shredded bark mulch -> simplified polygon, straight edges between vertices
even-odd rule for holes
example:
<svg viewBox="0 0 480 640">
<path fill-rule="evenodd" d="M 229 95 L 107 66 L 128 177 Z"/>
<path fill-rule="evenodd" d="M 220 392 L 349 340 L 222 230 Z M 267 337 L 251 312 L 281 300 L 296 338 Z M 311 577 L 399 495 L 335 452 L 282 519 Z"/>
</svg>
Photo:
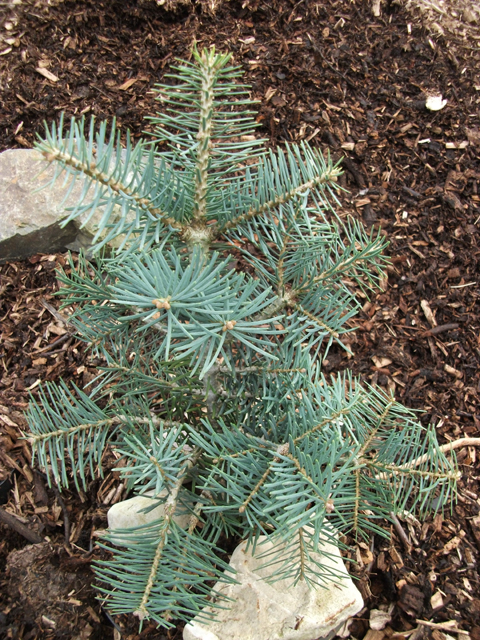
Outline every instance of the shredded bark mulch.
<svg viewBox="0 0 480 640">
<path fill-rule="evenodd" d="M 480 79 L 475 38 L 453 52 L 444 36 L 435 37 L 398 4 L 382 3 L 381 16 L 374 17 L 370 3 L 360 1 L 254 0 L 224 2 L 213 16 L 202 11 L 199 2 L 169 13 L 153 2 L 140 4 L 136 1 L 14 2 L 0 6 L 1 148 L 30 147 L 46 121 L 58 120 L 60 114 L 112 119 L 137 137 L 150 128 L 144 117 L 155 112 L 153 85 L 162 80 L 175 58 L 188 58 L 192 44 L 233 51 L 259 104 L 259 133 L 270 136 L 273 145 L 306 140 L 341 160 L 345 173 L 341 180 L 349 192 L 343 196 L 341 215 L 352 215 L 389 237 L 391 264 L 382 291 L 365 302 L 349 340 L 354 357 L 332 348 L 325 366 L 327 374 L 348 368 L 366 381 L 392 391 L 407 406 L 423 410 L 418 419 L 436 425 L 441 442 L 480 435 L 480 266 L 480 122 Z M 90 560 L 101 557 L 95 541 L 106 526 L 106 509 L 126 495 L 114 472 L 92 482 L 86 494 L 51 489 L 32 463 L 24 411 L 41 381 L 62 379 L 82 386 L 94 378 L 97 364 L 70 331 L 65 311 L 58 313 L 56 267 L 66 265 L 65 254 L 41 255 L 0 266 L 1 379 L 0 384 L 0 529 L 0 563 L 7 571 L 0 576 L 0 635 L 7 638 L 131 638 L 181 638 L 181 625 L 167 633 L 147 623 L 140 634 L 134 618 L 110 618 L 91 588 Z M 451 512 L 423 520 L 399 520 L 388 541 L 378 538 L 352 546 L 350 571 L 358 576 L 366 606 L 349 628 L 354 639 L 467 637 L 480 640 L 480 590 L 478 564 L 480 549 L 480 451 L 473 446 L 457 451 L 461 478 L 458 499 Z M 431 112 L 424 107 L 428 93 L 439 92 L 449 101 L 443 110 Z M 13 515 L 32 536 L 28 539 L 4 521 Z M 43 545 L 34 552 L 26 546 L 39 539 Z M 379 609 L 388 620 L 380 630 Z"/>
</svg>

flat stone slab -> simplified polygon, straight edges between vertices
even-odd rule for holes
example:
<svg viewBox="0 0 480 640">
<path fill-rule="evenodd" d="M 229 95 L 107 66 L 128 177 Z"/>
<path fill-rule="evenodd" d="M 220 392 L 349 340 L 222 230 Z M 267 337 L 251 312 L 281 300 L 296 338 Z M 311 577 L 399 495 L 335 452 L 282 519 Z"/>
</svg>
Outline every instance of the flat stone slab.
<svg viewBox="0 0 480 640">
<path fill-rule="evenodd" d="M 183 634 L 184 640 L 312 640 L 332 638 L 343 623 L 362 609 L 364 605 L 361 595 L 348 574 L 338 549 L 332 544 L 324 543 L 321 548 L 328 556 L 313 555 L 343 577 L 323 587 L 309 588 L 303 581 L 294 586 L 286 579 L 270 584 L 261 579 L 268 576 L 270 569 L 260 568 L 265 560 L 253 557 L 245 542 L 236 547 L 229 564 L 238 572 L 235 577 L 239 584 L 229 585 L 217 582 L 215 590 L 233 600 L 226 610 L 204 609 L 204 613 L 216 613 L 216 620 L 207 623 L 196 618 L 186 625 Z M 257 555 L 267 553 L 273 546 L 268 542 L 257 548 Z"/>
<path fill-rule="evenodd" d="M 88 222 L 82 226 L 88 214 L 80 216 L 63 227 L 61 223 L 70 213 L 66 210 L 79 202 L 84 181 L 79 177 L 70 193 L 71 176 L 67 180 L 66 186 L 64 175 L 59 176 L 53 186 L 39 190 L 43 185 L 48 184 L 54 175 L 56 167 L 45 160 L 39 151 L 32 149 L 11 149 L 0 154 L 0 263 L 10 260 L 26 258 L 37 253 L 51 253 L 68 249 L 75 251 L 89 248 L 104 209 L 99 208 Z M 114 241 L 111 245 L 119 244 Z"/>
<path fill-rule="evenodd" d="M 25 258 L 36 253 L 49 253 L 64 249 L 76 240 L 77 230 L 72 221 L 65 228 L 61 228 L 59 223 L 66 215 L 65 208 L 75 202 L 81 192 L 81 185 L 77 185 L 68 202 L 61 204 L 67 192 L 67 188 L 62 188 L 63 180 L 58 180 L 54 188 L 35 192 L 37 188 L 53 177 L 53 170 L 38 151 L 27 149 L 6 150 L 0 154 L 0 261 Z"/>
</svg>

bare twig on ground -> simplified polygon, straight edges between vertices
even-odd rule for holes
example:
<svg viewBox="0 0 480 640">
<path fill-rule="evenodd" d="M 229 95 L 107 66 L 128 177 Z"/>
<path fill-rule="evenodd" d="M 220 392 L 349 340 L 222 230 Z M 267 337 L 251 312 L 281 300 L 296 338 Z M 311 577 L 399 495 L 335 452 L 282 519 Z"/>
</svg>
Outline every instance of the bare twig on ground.
<svg viewBox="0 0 480 640">
<path fill-rule="evenodd" d="M 38 534 L 30 529 L 18 520 L 17 518 L 0 507 L 0 522 L 2 522 L 10 527 L 25 538 L 31 543 L 36 544 L 44 542 L 44 539 Z"/>
<path fill-rule="evenodd" d="M 394 512 L 391 512 L 390 515 L 393 525 L 397 533 L 405 547 L 408 552 L 410 552 L 412 548 L 412 545 L 400 522 Z"/>
<path fill-rule="evenodd" d="M 470 446 L 480 446 L 480 438 L 462 438 L 457 440 L 450 442 L 439 447 L 439 450 L 444 453 L 463 447 Z M 405 468 L 414 468 L 418 466 L 427 460 L 430 454 L 424 454 L 407 465 L 406 464 Z"/>
</svg>

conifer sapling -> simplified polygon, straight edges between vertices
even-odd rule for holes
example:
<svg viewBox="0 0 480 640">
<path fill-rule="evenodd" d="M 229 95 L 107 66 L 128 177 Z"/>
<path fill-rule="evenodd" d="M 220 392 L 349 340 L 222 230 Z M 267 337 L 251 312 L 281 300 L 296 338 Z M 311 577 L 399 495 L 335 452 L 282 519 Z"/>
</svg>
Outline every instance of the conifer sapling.
<svg viewBox="0 0 480 640">
<path fill-rule="evenodd" d="M 154 138 L 134 143 L 128 132 L 124 148 L 116 127 L 73 120 L 68 130 L 54 124 L 37 147 L 57 168 L 54 179 L 82 180 L 82 197 L 66 221 L 101 214 L 91 262 L 82 256 L 60 275 L 65 306 L 75 306 L 71 322 L 102 363 L 95 385 L 85 388 L 45 383 L 28 411 L 33 445 L 40 465 L 59 486 L 87 489 L 90 478 L 102 473 L 102 457 L 107 446 L 125 458 L 119 472 L 133 495 L 148 492 L 165 505 L 165 517 L 141 528 L 122 532 L 122 545 L 115 544 L 113 533 L 103 542 L 114 554 L 96 566 L 100 590 L 113 614 L 131 612 L 167 627 L 177 619 L 189 620 L 211 603 L 212 580 L 234 580 L 222 551 L 229 539 L 248 539 L 260 555 L 259 535 L 267 535 L 276 551 L 264 559 L 271 567 L 271 580 L 307 581 L 314 589 L 335 577 L 311 557 L 322 539 L 338 541 L 335 532 L 362 538 L 374 533 L 386 535 L 382 524 L 405 510 L 439 508 L 454 494 L 456 466 L 440 451 L 434 429 L 421 427 L 414 414 L 387 395 L 346 374 L 327 380 L 322 374 L 322 362 L 332 345 L 348 349 L 342 341 L 359 306 L 353 290 L 371 291 L 383 275 L 385 241 L 381 234 L 367 234 L 359 221 L 337 217 L 340 166 L 306 143 L 265 152 L 265 141 L 258 138 L 248 88 L 239 82 L 241 71 L 213 49 L 193 52 L 192 62 L 181 62 L 158 90 L 159 111 L 152 119 Z M 188 529 L 175 524 L 173 513 L 190 514 Z"/>
</svg>

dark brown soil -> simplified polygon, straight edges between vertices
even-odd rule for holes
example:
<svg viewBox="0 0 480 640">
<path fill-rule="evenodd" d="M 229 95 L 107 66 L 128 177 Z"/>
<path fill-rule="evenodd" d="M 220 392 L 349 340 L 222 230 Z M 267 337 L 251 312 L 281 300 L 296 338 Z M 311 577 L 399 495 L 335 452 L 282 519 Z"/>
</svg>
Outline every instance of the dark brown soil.
<svg viewBox="0 0 480 640">
<path fill-rule="evenodd" d="M 394 390 L 397 398 L 410 407 L 424 410 L 421 421 L 435 423 L 442 443 L 464 436 L 480 437 L 480 241 L 480 78 L 468 47 L 451 56 L 447 41 L 433 38 L 396 4 L 384 3 L 382 16 L 374 19 L 369 2 L 324 0 L 224 2 L 214 17 L 194 5 L 169 14 L 153 3 L 122 0 L 37 3 L 1 6 L 5 54 L 0 56 L 1 109 L 0 148 L 31 146 L 44 121 L 57 120 L 60 113 L 116 118 L 123 129 L 130 128 L 136 137 L 149 128 L 143 118 L 155 110 L 154 95 L 149 91 L 164 75 L 176 57 L 187 58 L 192 44 L 233 51 L 259 104 L 260 131 L 277 144 L 305 139 L 343 160 L 343 184 L 350 191 L 343 199 L 342 215 L 352 214 L 389 237 L 392 262 L 383 291 L 365 303 L 350 340 L 354 358 L 333 349 L 328 356 L 327 373 L 349 368 L 369 382 Z M 64 637 L 105 638 L 148 638 L 181 638 L 181 632 L 160 632 L 147 624 L 139 635 L 134 619 L 116 618 L 116 630 L 99 603 L 93 602 L 87 563 L 98 554 L 95 534 L 106 526 L 105 513 L 112 501 L 121 499 L 113 473 L 93 483 L 86 495 L 54 492 L 32 468 L 23 412 L 39 380 L 74 380 L 80 386 L 92 378 L 95 366 L 66 327 L 40 300 L 57 306 L 54 268 L 65 263 L 64 255 L 34 256 L 29 261 L 6 264 L 0 268 L 1 378 L 0 385 L 0 480 L 5 480 L 4 508 L 52 543 L 51 567 L 83 576 L 83 592 L 65 580 L 68 602 L 55 620 L 18 595 L 17 576 L 1 575 L 0 636 L 23 639 Z M 422 522 L 400 523 L 411 544 L 407 545 L 394 528 L 391 543 L 375 539 L 370 547 L 358 545 L 352 553 L 367 607 L 350 628 L 355 639 L 381 640 L 385 637 L 442 639 L 447 628 L 419 625 L 417 619 L 441 625 L 451 619 L 474 640 L 480 640 L 480 585 L 477 567 L 480 550 L 480 450 L 470 447 L 459 451 L 460 480 L 458 502 L 451 512 Z M 30 543 L 5 525 L 1 525 L 0 562 L 5 568 L 7 555 Z M 368 631 L 370 611 L 393 603 L 392 620 L 383 631 Z M 438 90 L 449 101 L 444 109 L 434 113 L 425 109 L 425 93 Z M 76 632 L 67 633 L 65 614 L 75 608 Z M 49 71 L 58 81 L 46 78 L 41 69 Z"/>
</svg>

